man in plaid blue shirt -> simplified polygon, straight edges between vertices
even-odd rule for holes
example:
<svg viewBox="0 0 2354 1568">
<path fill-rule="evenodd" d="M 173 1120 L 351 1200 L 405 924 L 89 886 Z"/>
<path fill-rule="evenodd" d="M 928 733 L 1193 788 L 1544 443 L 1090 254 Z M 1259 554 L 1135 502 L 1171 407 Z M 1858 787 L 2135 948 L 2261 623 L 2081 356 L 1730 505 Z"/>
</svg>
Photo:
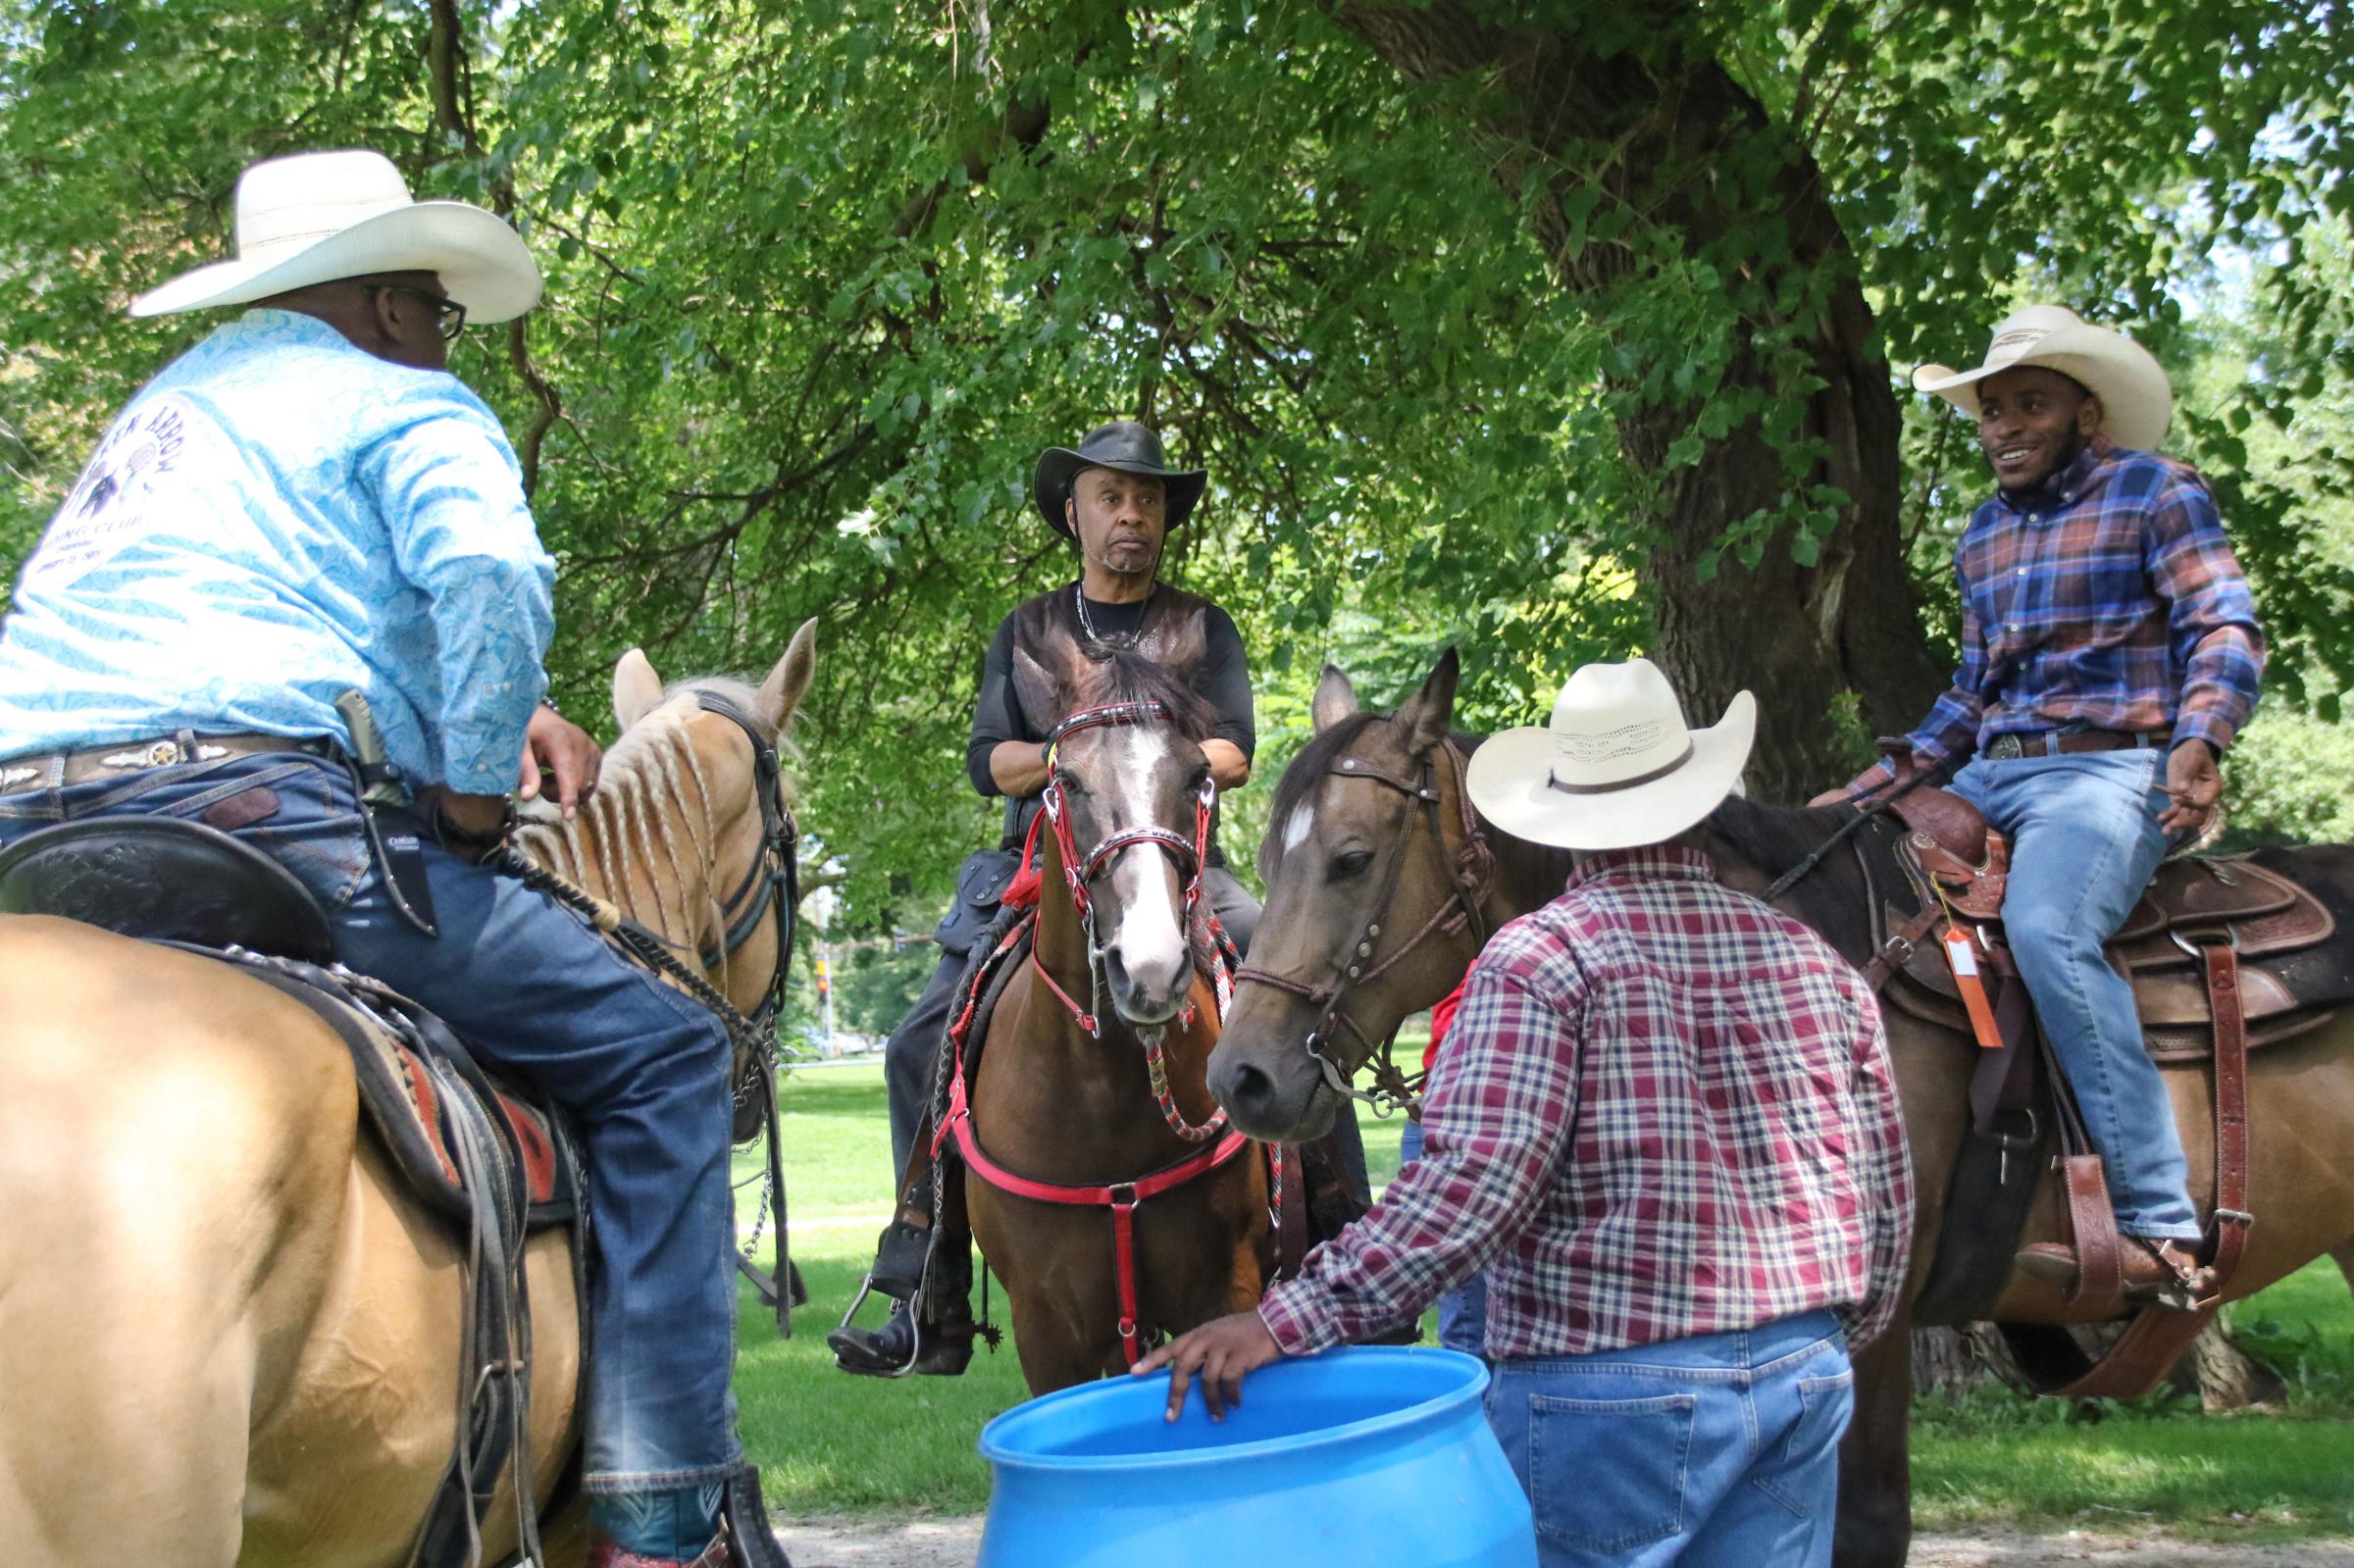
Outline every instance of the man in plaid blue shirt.
<svg viewBox="0 0 2354 1568">
<path fill-rule="evenodd" d="M 2120 1230 L 2139 1242 L 2124 1256 L 2128 1295 L 2187 1306 L 2199 1280 L 2187 1243 L 2201 1237 L 2180 1139 L 2157 1070 L 2146 1055 L 2129 985 L 2107 965 L 2102 945 L 2128 914 L 2173 839 L 2206 828 L 2220 792 L 2219 759 L 2251 717 L 2266 653 L 2251 595 L 2205 483 L 2191 468 L 2155 453 L 2172 408 L 2163 369 L 2140 347 L 2057 306 L 2020 310 L 1997 328 L 1985 365 L 1962 373 L 1926 366 L 1915 382 L 1973 416 L 1999 490 L 1975 510 L 1955 554 L 1964 611 L 1961 663 L 1952 685 L 1910 738 L 1912 768 L 1959 767 L 1950 787 L 1977 805 L 2011 843 L 2010 884 L 2003 914 L 2013 952 L 2102 1158 Z M 2075 1277 L 2071 1250 L 2041 1245 L 2021 1260 L 2028 1271 L 2062 1284 Z M 1884 763 L 1821 799 L 1867 798 L 1896 773 Z"/>
</svg>

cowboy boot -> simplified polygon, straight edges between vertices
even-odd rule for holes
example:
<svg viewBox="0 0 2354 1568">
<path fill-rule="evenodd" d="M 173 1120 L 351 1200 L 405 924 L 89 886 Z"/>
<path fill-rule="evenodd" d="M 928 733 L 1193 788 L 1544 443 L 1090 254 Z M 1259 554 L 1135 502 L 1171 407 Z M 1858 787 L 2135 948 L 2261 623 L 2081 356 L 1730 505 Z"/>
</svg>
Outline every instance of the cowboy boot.
<svg viewBox="0 0 2354 1568">
<path fill-rule="evenodd" d="M 970 1231 L 961 1200 L 961 1185 L 952 1181 L 938 1223 L 939 1234 L 920 1297 L 926 1309 L 920 1322 L 907 1299 L 896 1300 L 884 1326 L 872 1332 L 844 1326 L 827 1337 L 839 1370 L 861 1376 L 959 1376 L 970 1362 L 975 1328 L 970 1302 L 972 1280 Z"/>
<path fill-rule="evenodd" d="M 2179 1242 L 2126 1235 L 2118 1259 L 2124 1300 L 2132 1303 L 2184 1312 L 2194 1311 L 2211 1291 L 2211 1276 Z M 2062 1243 L 2034 1243 L 2016 1254 L 2015 1265 L 2021 1274 L 2063 1290 L 2073 1290 L 2080 1270 L 2075 1248 Z"/>
</svg>

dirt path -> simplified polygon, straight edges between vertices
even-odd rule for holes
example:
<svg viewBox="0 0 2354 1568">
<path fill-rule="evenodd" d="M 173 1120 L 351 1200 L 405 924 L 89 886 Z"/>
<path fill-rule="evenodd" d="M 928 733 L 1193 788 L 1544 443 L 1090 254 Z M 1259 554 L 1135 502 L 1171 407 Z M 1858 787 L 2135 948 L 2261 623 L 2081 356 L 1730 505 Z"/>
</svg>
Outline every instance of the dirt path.
<svg viewBox="0 0 2354 1568">
<path fill-rule="evenodd" d="M 2021 1568 L 2054 1563 L 2081 1563 L 2107 1568 L 2354 1568 L 2354 1540 L 2312 1541 L 2283 1545 L 2174 1543 L 2160 1535 L 2069 1531 L 2040 1536 L 2003 1528 L 1979 1532 L 1917 1537 L 1908 1568 Z M 796 1568 L 972 1568 L 983 1522 L 972 1516 L 892 1526 L 875 1522 L 818 1518 L 779 1521 L 779 1533 Z"/>
</svg>

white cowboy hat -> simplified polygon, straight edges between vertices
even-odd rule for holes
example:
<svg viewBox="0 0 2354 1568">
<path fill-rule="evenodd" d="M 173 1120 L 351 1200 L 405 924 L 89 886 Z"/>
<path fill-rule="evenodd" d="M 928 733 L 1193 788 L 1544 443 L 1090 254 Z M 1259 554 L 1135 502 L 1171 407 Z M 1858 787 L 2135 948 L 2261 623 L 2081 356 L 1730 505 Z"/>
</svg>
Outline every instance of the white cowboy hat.
<svg viewBox="0 0 2354 1568">
<path fill-rule="evenodd" d="M 1679 701 L 1663 674 L 1649 660 L 1638 658 L 1622 664 L 1591 664 L 1578 669 L 1564 683 L 1547 726 L 1518 728 L 1496 734 L 1472 752 L 1465 780 L 1473 803 L 1488 820 L 1516 837 L 1585 851 L 1662 843 L 1703 820 L 1732 791 L 1751 749 L 1756 726 L 1756 701 L 1747 689 L 1737 693 L 1714 728 L 1689 731 Z"/>
<path fill-rule="evenodd" d="M 2100 398 L 2104 414 L 2103 428 L 2118 445 L 2136 450 L 2153 450 L 2163 437 L 2171 419 L 2172 394 L 2165 373 L 2153 356 L 2123 333 L 2086 323 L 2066 307 L 2035 304 L 2015 312 L 1995 328 L 1984 364 L 1960 373 L 1942 364 L 1919 367 L 1912 378 L 1917 390 L 1937 395 L 1974 417 L 1979 411 L 1975 382 L 2009 369 L 2033 366 L 2051 369 L 2075 379 Z"/>
<path fill-rule="evenodd" d="M 389 160 L 371 150 L 306 153 L 263 162 L 244 170 L 235 191 L 236 259 L 200 268 L 140 296 L 129 312 L 142 317 L 246 303 L 299 287 L 383 272 L 426 271 L 437 274 L 444 291 L 479 323 L 504 322 L 529 311 L 540 296 L 540 275 L 526 245 L 505 221 L 482 208 L 455 201 L 413 202 L 405 181 Z"/>
</svg>

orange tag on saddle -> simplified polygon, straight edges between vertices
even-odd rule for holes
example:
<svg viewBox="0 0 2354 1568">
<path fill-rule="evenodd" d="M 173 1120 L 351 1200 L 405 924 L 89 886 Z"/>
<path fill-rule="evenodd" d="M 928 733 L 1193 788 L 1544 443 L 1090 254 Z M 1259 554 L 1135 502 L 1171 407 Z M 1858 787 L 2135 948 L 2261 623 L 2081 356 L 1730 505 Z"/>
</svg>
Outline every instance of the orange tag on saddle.
<svg viewBox="0 0 2354 1568">
<path fill-rule="evenodd" d="M 1967 931 L 1950 924 L 1942 938 L 1946 956 L 1977 1042 L 1983 1049 L 1999 1049 L 2002 1042 L 1979 969 L 1973 939 Z"/>
</svg>

